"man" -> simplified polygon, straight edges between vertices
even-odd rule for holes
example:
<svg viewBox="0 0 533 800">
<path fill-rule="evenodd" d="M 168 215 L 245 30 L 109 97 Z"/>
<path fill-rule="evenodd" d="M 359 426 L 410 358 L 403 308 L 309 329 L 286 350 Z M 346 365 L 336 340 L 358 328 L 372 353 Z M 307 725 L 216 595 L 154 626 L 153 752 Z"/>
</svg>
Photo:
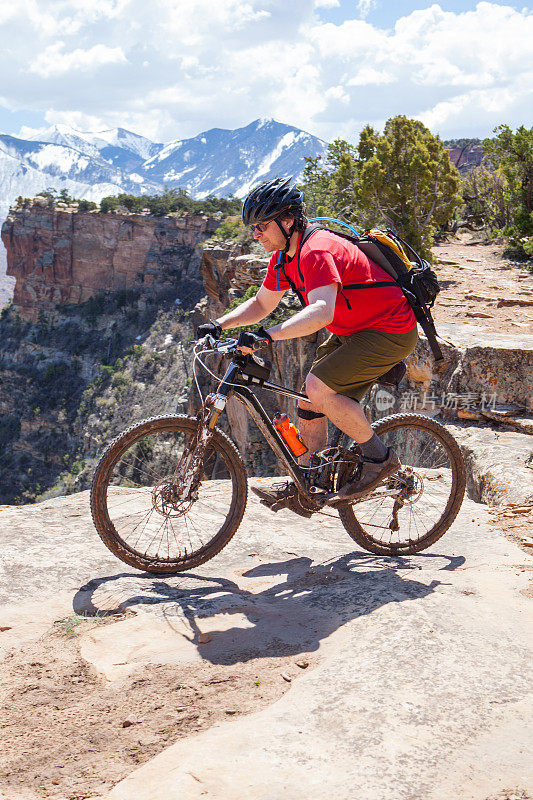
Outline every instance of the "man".
<svg viewBox="0 0 533 800">
<path fill-rule="evenodd" d="M 378 438 L 370 426 L 360 405 L 361 399 L 374 382 L 413 350 L 417 341 L 417 324 L 413 313 L 400 288 L 395 285 L 359 289 L 342 289 L 347 284 L 364 284 L 391 279 L 386 272 L 371 260 L 353 243 L 328 231 L 318 230 L 301 246 L 302 235 L 308 224 L 302 194 L 288 177 L 262 183 L 250 193 L 243 204 L 243 221 L 252 228 L 254 236 L 272 256 L 264 282 L 255 296 L 220 318 L 199 327 L 198 334 L 219 336 L 222 329 L 247 326 L 257 323 L 272 313 L 291 284 L 297 288 L 306 306 L 283 322 L 257 334 L 248 333 L 246 343 L 253 346 L 254 339 L 267 338 L 276 341 L 309 335 L 325 327 L 331 334 L 319 348 L 305 384 L 309 403 L 300 402 L 298 410 L 300 432 L 311 453 L 324 448 L 327 442 L 327 417 L 358 444 L 363 461 L 358 479 L 342 487 L 338 494 L 340 502 L 362 497 L 400 466 L 397 455 Z M 282 495 L 272 493 L 273 503 Z"/>
</svg>

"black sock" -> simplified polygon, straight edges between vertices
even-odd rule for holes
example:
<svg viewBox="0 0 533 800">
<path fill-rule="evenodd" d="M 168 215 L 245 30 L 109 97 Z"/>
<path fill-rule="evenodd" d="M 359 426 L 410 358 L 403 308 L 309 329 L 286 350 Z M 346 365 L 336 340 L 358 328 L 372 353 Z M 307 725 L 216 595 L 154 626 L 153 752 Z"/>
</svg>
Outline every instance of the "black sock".
<svg viewBox="0 0 533 800">
<path fill-rule="evenodd" d="M 388 449 L 375 433 L 374 433 L 372 437 L 367 441 L 358 445 L 362 452 L 364 458 L 374 461 L 381 461 L 386 460 Z"/>
</svg>

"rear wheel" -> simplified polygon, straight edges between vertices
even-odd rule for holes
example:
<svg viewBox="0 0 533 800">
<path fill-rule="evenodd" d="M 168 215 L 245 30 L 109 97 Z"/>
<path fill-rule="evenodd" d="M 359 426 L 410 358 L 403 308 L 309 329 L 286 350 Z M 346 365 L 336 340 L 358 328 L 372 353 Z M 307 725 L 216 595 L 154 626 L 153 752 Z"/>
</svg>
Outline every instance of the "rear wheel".
<svg viewBox="0 0 533 800">
<path fill-rule="evenodd" d="M 91 509 L 95 527 L 106 546 L 121 560 L 139 569 L 157 573 L 174 573 L 195 567 L 214 557 L 230 540 L 242 520 L 247 500 L 247 477 L 241 457 L 230 439 L 217 429 L 211 435 L 204 453 L 194 471 L 194 480 L 185 488 L 177 477 L 188 454 L 197 452 L 198 421 L 191 417 L 180 415 L 148 419 L 130 428 L 113 441 L 103 455 L 96 469 L 91 488 Z"/>
<path fill-rule="evenodd" d="M 458 444 L 444 426 L 425 416 L 413 414 L 398 414 L 379 421 L 372 426 L 385 445 L 395 450 L 401 462 L 401 468 L 365 498 L 339 510 L 341 521 L 350 536 L 363 548 L 377 554 L 398 555 L 416 553 L 432 545 L 448 530 L 459 512 L 465 492 L 466 478 L 464 461 Z M 349 482 L 354 467 L 348 466 L 338 474 L 338 488 Z"/>
</svg>

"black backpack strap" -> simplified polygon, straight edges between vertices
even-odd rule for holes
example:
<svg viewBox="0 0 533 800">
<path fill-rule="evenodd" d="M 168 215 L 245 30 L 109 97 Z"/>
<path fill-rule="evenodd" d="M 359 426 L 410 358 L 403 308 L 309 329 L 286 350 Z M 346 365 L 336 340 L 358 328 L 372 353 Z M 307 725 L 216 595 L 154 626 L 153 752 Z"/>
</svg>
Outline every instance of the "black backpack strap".
<svg viewBox="0 0 533 800">
<path fill-rule="evenodd" d="M 305 302 L 302 292 L 304 288 L 304 280 L 300 265 L 300 255 L 301 249 L 305 243 L 316 231 L 324 229 L 320 224 L 312 224 L 307 226 L 301 237 L 297 250 L 297 270 L 301 283 L 301 288 L 298 288 L 292 280 L 287 274 L 285 269 L 286 263 L 286 254 L 280 255 L 280 259 L 278 263 L 275 267 L 276 270 L 281 270 L 282 275 L 288 283 L 293 292 L 297 295 L 302 308 L 305 308 L 307 304 Z"/>
<path fill-rule="evenodd" d="M 413 308 L 417 321 L 420 325 L 428 341 L 436 362 L 444 361 L 444 357 L 436 337 L 437 337 L 437 334 L 432 316 L 430 311 L 426 306 L 423 310 L 418 306 L 419 313 L 417 313 L 417 308 Z"/>
</svg>

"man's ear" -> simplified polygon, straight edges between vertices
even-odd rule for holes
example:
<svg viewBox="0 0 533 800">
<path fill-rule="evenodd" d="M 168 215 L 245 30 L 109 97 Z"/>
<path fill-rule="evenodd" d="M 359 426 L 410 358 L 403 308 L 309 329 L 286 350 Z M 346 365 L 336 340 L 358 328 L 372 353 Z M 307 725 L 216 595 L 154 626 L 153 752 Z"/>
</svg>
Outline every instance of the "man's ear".
<svg viewBox="0 0 533 800">
<path fill-rule="evenodd" d="M 285 231 L 288 233 L 290 229 L 294 222 L 294 218 L 292 216 L 288 216 L 281 219 L 281 223 Z"/>
</svg>

